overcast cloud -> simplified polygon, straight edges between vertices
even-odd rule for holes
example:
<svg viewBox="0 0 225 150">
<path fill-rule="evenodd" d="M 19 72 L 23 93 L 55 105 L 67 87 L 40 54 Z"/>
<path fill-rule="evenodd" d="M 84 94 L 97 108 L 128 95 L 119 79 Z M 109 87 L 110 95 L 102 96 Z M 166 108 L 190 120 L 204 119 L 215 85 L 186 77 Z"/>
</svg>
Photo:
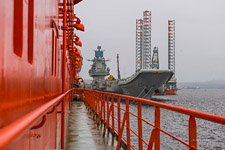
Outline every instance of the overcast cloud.
<svg viewBox="0 0 225 150">
<path fill-rule="evenodd" d="M 154 46 L 158 46 L 159 48 L 160 69 L 167 69 L 167 41 L 167 23 L 168 19 L 175 19 L 176 23 L 176 74 L 178 81 L 195 81 L 218 80 L 225 80 L 225 0 L 109 0 L 84 0 L 76 8 L 76 14 L 80 17 L 86 28 L 86 33 L 77 33 L 80 37 L 83 43 L 82 52 L 84 59 L 83 63 L 84 63 L 80 76 L 84 78 L 90 78 L 88 74 L 91 65 L 92 64 L 85 59 L 92 59 L 94 56 L 94 49 L 100 44 L 105 51 L 105 58 L 112 60 L 106 64 L 110 67 L 112 74 L 117 77 L 116 66 L 116 54 L 120 53 L 120 69 L 122 77 L 127 77 L 135 72 L 135 35 L 136 19 L 141 18 L 144 10 L 150 10 L 152 13 L 152 50 Z"/>
</svg>

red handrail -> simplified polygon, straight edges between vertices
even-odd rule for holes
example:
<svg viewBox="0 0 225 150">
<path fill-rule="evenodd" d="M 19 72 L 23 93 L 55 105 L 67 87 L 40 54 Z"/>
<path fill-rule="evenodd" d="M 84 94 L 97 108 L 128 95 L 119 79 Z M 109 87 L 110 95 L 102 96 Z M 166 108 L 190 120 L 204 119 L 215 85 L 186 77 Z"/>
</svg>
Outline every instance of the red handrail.
<svg viewBox="0 0 225 150">
<path fill-rule="evenodd" d="M 26 131 L 32 128 L 32 127 L 38 120 L 39 119 L 45 115 L 59 103 L 63 100 L 62 99 L 72 90 L 68 90 L 68 91 L 63 94 L 62 94 L 48 102 L 44 104 L 27 114 L 1 129 L 0 130 L 0 149 L 5 149 L 18 138 Z"/>
<path fill-rule="evenodd" d="M 148 145 L 148 149 L 152 149 L 154 145 L 154 149 L 160 149 L 160 132 L 161 132 L 169 136 L 183 144 L 189 147 L 189 149 L 197 149 L 197 133 L 196 118 L 204 119 L 205 120 L 220 124 L 225 125 L 225 117 L 211 114 L 204 112 L 199 111 L 181 107 L 162 103 L 146 99 L 139 98 L 130 96 L 107 92 L 95 91 L 84 89 L 80 90 L 80 89 L 76 92 L 83 92 L 84 94 L 83 100 L 93 109 L 98 116 L 98 120 L 102 120 L 105 125 L 105 130 L 110 127 L 112 132 L 117 133 L 118 135 L 117 149 L 119 149 L 122 140 L 127 144 L 127 149 L 133 149 L 130 139 L 130 131 L 137 137 L 138 145 L 138 149 L 143 149 L 143 141 L 146 145 L 146 140 L 142 136 L 142 121 L 153 127 L 153 129 L 149 139 Z M 182 140 L 170 133 L 160 128 L 160 110 L 161 108 L 172 111 L 187 115 L 189 116 L 189 143 Z M 151 105 L 155 107 L 155 120 L 153 124 L 144 119 L 142 113 L 142 104 L 147 104 Z M 138 130 L 138 134 L 131 128 L 132 124 L 130 124 L 130 115 L 138 119 L 137 124 Z M 130 104 L 131 100 L 137 102 L 137 115 L 130 111 Z M 123 140 L 124 138 L 122 137 L 124 128 L 126 128 L 126 141 Z M 125 99 L 125 107 L 121 108 L 121 99 Z M 121 113 L 121 110 L 125 113 L 123 117 Z M 117 121 L 117 128 L 114 124 L 115 121 Z M 117 109 L 117 114 L 115 114 L 114 109 Z M 116 103 L 114 102 L 115 98 L 118 99 Z"/>
</svg>

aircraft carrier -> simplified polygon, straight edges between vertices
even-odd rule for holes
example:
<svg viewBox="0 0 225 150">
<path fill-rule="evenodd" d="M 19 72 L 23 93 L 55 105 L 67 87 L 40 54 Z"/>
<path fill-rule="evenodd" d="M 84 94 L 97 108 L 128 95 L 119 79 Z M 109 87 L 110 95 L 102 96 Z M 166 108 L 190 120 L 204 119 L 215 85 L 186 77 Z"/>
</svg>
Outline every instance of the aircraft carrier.
<svg viewBox="0 0 225 150">
<path fill-rule="evenodd" d="M 95 57 L 91 60 L 93 63 L 90 70 L 89 69 L 89 74 L 93 79 L 92 83 L 91 84 L 91 89 L 98 90 L 113 92 L 129 95 L 142 98 L 151 98 L 151 97 L 157 89 L 168 81 L 170 80 L 170 79 L 173 75 L 173 71 L 169 70 L 149 69 L 143 69 L 135 73 L 129 77 L 124 79 L 116 79 L 111 75 L 110 74 L 110 69 L 107 67 L 106 62 L 107 61 L 104 57 L 103 52 L 101 49 L 101 46 L 98 46 L 96 51 L 95 49 Z"/>
</svg>

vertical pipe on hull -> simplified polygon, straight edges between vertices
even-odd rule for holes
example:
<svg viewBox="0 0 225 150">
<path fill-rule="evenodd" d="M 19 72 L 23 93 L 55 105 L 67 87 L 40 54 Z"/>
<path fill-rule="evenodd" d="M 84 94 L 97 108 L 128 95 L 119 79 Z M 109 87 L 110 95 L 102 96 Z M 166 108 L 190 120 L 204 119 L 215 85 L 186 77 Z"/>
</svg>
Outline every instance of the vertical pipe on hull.
<svg viewBox="0 0 225 150">
<path fill-rule="evenodd" d="M 62 64 L 62 92 L 65 92 L 65 82 L 66 74 L 65 76 L 66 72 L 66 27 L 67 29 L 66 22 L 66 10 L 67 12 L 66 7 L 66 0 L 63 0 L 63 49 Z"/>
<path fill-rule="evenodd" d="M 63 47 L 62 64 L 62 93 L 64 93 L 66 88 L 65 89 L 66 73 L 66 0 L 63 0 Z M 64 149 L 65 145 L 64 146 L 65 138 L 64 140 L 65 133 L 64 135 L 65 127 L 65 99 L 62 100 L 61 109 L 61 149 Z"/>
</svg>

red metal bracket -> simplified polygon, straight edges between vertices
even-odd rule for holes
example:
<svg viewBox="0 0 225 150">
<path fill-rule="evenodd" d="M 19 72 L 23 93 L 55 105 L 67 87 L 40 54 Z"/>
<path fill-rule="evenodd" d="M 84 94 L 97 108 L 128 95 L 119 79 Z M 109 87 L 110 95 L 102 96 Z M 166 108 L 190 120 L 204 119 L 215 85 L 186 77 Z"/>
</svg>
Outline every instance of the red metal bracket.
<svg viewBox="0 0 225 150">
<path fill-rule="evenodd" d="M 46 116 L 45 114 L 42 118 L 42 120 L 39 124 L 32 127 L 31 130 L 40 128 L 45 124 L 46 120 Z"/>
</svg>

